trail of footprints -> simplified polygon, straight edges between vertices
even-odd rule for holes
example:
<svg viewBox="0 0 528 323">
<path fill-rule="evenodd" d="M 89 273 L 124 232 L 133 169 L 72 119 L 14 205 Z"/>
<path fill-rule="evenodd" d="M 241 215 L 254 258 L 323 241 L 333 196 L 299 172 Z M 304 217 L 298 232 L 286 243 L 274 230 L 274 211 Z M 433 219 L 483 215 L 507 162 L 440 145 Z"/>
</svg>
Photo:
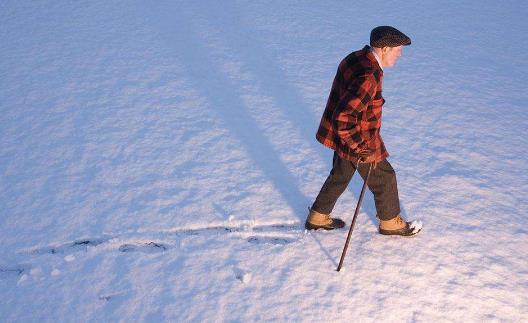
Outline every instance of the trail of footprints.
<svg viewBox="0 0 528 323">
<path fill-rule="evenodd" d="M 171 232 L 170 235 L 183 237 L 188 236 L 208 236 L 239 233 L 246 233 L 249 235 L 240 235 L 240 237 L 245 239 L 249 243 L 258 245 L 262 244 L 287 245 L 300 239 L 287 234 L 300 234 L 302 230 L 299 224 L 275 224 L 273 225 L 264 225 L 251 227 L 241 226 L 214 226 L 195 229 L 183 229 Z M 22 252 L 26 254 L 34 254 L 38 255 L 51 254 L 69 255 L 79 251 L 86 251 L 92 247 L 97 247 L 111 242 L 119 237 L 105 237 L 103 238 L 85 239 L 67 243 L 61 245 L 45 247 Z M 172 248 L 172 246 L 164 243 L 153 241 L 145 242 L 145 239 L 137 240 L 132 240 L 122 244 L 116 249 L 120 252 L 127 253 L 139 252 L 144 253 L 158 253 L 166 251 Z M 10 267 L 0 267 L 0 277 L 19 276 L 31 270 L 31 265 L 19 265 Z"/>
<path fill-rule="evenodd" d="M 170 235 L 179 236 L 218 235 L 234 233 L 255 233 L 246 238 L 247 242 L 255 244 L 270 244 L 285 245 L 293 242 L 297 240 L 289 237 L 280 236 L 279 233 L 300 233 L 300 226 L 296 224 L 286 225 L 277 224 L 275 225 L 267 225 L 251 227 L 237 227 L 217 226 L 194 229 L 184 229 L 170 232 Z M 117 238 L 116 236 L 96 239 L 86 239 L 64 244 L 59 246 L 48 247 L 36 249 L 28 252 L 34 254 L 63 254 L 72 253 L 78 251 L 86 251 L 90 247 L 96 247 Z M 170 249 L 169 245 L 153 241 L 144 242 L 145 238 L 140 241 L 132 241 L 119 246 L 118 250 L 122 252 L 145 252 L 147 253 L 160 252 Z M 272 234 L 277 232 L 277 236 Z"/>
</svg>

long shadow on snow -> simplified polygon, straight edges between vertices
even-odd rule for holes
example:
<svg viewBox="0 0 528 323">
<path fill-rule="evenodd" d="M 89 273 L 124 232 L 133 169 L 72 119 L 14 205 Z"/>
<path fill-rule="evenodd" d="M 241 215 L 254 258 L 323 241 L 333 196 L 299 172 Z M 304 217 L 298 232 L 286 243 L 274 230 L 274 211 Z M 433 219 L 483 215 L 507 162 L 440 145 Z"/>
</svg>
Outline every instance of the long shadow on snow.
<svg viewBox="0 0 528 323">
<path fill-rule="evenodd" d="M 163 30 L 168 30 L 172 32 L 164 34 L 170 51 L 180 60 L 184 62 L 187 75 L 192 75 L 193 79 L 188 80 L 195 89 L 201 90 L 201 94 L 206 97 L 209 105 L 224 124 L 242 143 L 255 164 L 262 170 L 267 178 L 271 180 L 274 186 L 293 210 L 298 210 L 308 203 L 308 198 L 295 186 L 296 181 L 260 130 L 256 122 L 247 111 L 248 107 L 244 105 L 235 86 L 229 78 L 223 74 L 207 54 L 209 50 L 201 42 L 197 41 L 200 37 L 192 30 L 193 23 L 182 10 L 168 3 L 158 6 L 152 10 L 153 17 Z M 216 152 L 211 152 L 212 159 Z"/>
<path fill-rule="evenodd" d="M 210 14 L 202 2 L 194 3 L 196 11 L 202 13 L 210 23 L 222 30 L 222 40 L 226 42 L 229 48 L 236 48 L 236 53 L 243 61 L 243 67 L 254 75 L 261 91 L 269 97 L 273 97 L 276 104 L 291 116 L 290 120 L 297 125 L 297 129 L 312 147 L 314 151 L 319 152 L 323 160 L 329 160 L 329 171 L 332 159 L 323 153 L 323 147 L 314 139 L 319 120 L 315 118 L 303 108 L 308 104 L 298 96 L 298 90 L 287 81 L 287 77 L 279 67 L 277 55 L 257 41 L 260 32 L 248 24 L 243 24 L 238 14 L 240 11 L 232 2 L 224 3 L 222 7 L 222 15 Z M 365 199 L 361 209 L 367 214 L 371 223 L 377 226 L 376 211 L 372 194 L 368 193 L 369 198 Z M 357 172 L 351 182 L 348 189 L 357 199 L 363 182 Z M 314 234 L 314 238 L 323 252 L 331 261 L 335 262 L 329 253 Z M 347 213 L 351 217 L 356 206 L 354 202 Z M 402 215 L 406 215 L 405 207 L 401 204 Z M 329 80 L 329 87 L 332 81 Z"/>
<path fill-rule="evenodd" d="M 219 71 L 207 56 L 207 49 L 204 45 L 197 43 L 193 37 L 193 31 L 189 28 L 192 24 L 179 13 L 177 17 L 161 17 L 165 27 L 173 27 L 166 30 L 174 30 L 170 41 L 180 44 L 176 49 L 181 48 L 181 43 L 186 44 L 185 51 L 179 53 L 187 65 L 188 72 L 197 77 L 195 82 L 198 87 L 206 89 L 212 106 L 232 108 L 221 110 L 224 114 L 220 115 L 228 125 L 234 123 L 235 127 L 230 128 L 243 142 L 256 163 L 274 183 L 276 187 L 294 210 L 303 210 L 311 201 L 299 191 L 295 184 L 296 180 L 276 155 L 271 144 L 258 132 L 257 124 L 245 110 L 244 105 L 238 97 L 237 88 L 233 81 Z M 223 39 L 230 47 L 237 49 L 237 54 L 243 58 L 244 68 L 250 68 L 253 75 L 258 76 L 259 89 L 268 91 L 268 96 L 273 97 L 279 106 L 288 107 L 288 114 L 292 116 L 291 121 L 295 122 L 303 138 L 313 138 L 318 121 L 309 115 L 302 107 L 306 105 L 297 95 L 297 90 L 286 81 L 286 76 L 277 66 L 273 53 L 254 41 L 258 32 L 245 25 L 241 28 L 237 28 L 232 22 L 239 20 L 236 14 L 237 9 L 229 3 L 223 5 L 222 15 L 206 15 L 208 8 L 200 8 L 200 3 L 195 3 L 197 12 L 207 17 L 208 21 L 217 22 L 216 27 L 221 28 Z M 377 224 L 375 208 L 372 198 L 364 200 L 363 208 L 373 224 Z M 362 182 L 355 175 L 356 180 L 352 181 L 349 189 L 357 198 Z M 322 146 L 316 143 L 314 139 L 307 140 L 318 153 L 326 160 L 331 159 L 323 153 Z M 162 10 L 158 7 L 158 19 L 161 12 L 166 15 L 176 10 Z M 265 67 L 266 73 L 259 72 L 258 67 Z M 351 205 L 349 214 L 352 214 L 356 205 Z M 298 216 L 303 222 L 305 213 Z M 235 123 L 237 117 L 244 122 Z M 402 214 L 406 214 L 402 204 Z M 227 88 L 226 84 L 231 84 L 231 88 Z M 247 138 L 253 138 L 253 140 L 242 140 Z"/>
<path fill-rule="evenodd" d="M 308 115 L 302 108 L 305 104 L 295 95 L 296 91 L 289 83 L 284 81 L 285 77 L 277 67 L 276 62 L 268 58 L 269 55 L 264 55 L 265 49 L 256 43 L 249 37 L 247 28 L 233 29 L 233 22 L 238 20 L 229 4 L 223 4 L 222 18 L 228 21 L 221 21 L 219 15 L 206 15 L 208 9 L 200 6 L 199 2 L 194 4 L 195 12 L 204 13 L 208 23 L 217 21 L 216 27 L 222 31 L 222 41 L 227 44 L 228 48 L 236 48 L 236 54 L 243 57 L 243 68 L 251 67 L 251 73 L 256 76 L 255 81 L 260 91 L 267 91 L 268 96 L 274 98 L 278 105 L 284 107 L 293 122 L 297 124 L 296 130 L 300 130 L 302 138 L 314 138 L 312 130 L 317 126 L 317 122 Z M 311 202 L 299 192 L 295 183 L 300 183 L 287 169 L 274 154 L 272 146 L 259 133 L 259 141 L 266 143 L 265 150 L 255 151 L 251 144 L 247 145 L 250 149 L 251 154 L 258 160 L 262 162 L 259 166 L 268 173 L 276 172 L 279 164 L 278 178 L 271 178 L 277 187 L 286 198 L 284 189 L 295 191 L 300 198 L 293 199 L 285 198 L 303 222 L 307 213 L 299 213 L 298 210 L 306 210 L 305 207 Z M 241 95 L 237 90 L 244 87 L 243 82 L 234 83 L 215 69 L 211 79 L 221 81 L 221 85 L 231 83 L 234 88 L 229 91 L 232 100 Z M 327 249 L 323 245 L 318 235 L 311 235 L 325 256 L 337 267 L 337 262 Z M 232 105 L 244 112 L 244 119 L 250 121 L 252 130 L 256 129 L 257 125 L 250 115 L 246 113 L 242 103 L 238 101 Z M 308 141 L 316 151 L 321 151 L 321 147 L 313 139 Z M 190 57 L 191 61 L 198 58 L 202 62 L 207 61 L 206 54 Z M 374 212 L 367 206 L 368 214 L 375 218 Z M 239 137 L 251 135 L 251 131 L 245 131 Z M 195 75 L 206 75 L 207 71 L 198 71 Z M 259 73 L 259 67 L 265 67 L 266 73 Z M 269 156 L 258 156 L 258 153 L 269 152 Z M 280 242 L 274 240 L 269 242 L 276 244 Z M 193 34 L 189 30 L 185 35 Z M 206 51 L 202 47 L 198 52 Z M 206 63 L 202 68 L 210 67 Z M 196 27 L 191 22 L 188 26 Z M 323 159 L 331 160 L 326 155 Z M 284 244 L 291 242 L 284 239 Z M 285 178 L 280 174 L 288 174 Z M 290 186 L 289 189 L 280 185 Z M 192 42 L 194 39 L 186 39 Z M 209 71 L 215 68 L 208 68 Z M 245 34 L 240 33 L 245 30 Z M 219 91 L 221 96 L 223 91 Z M 268 170 L 271 165 L 272 170 Z M 304 201 L 304 205 L 299 202 Z M 250 237 L 249 242 L 253 242 Z"/>
<path fill-rule="evenodd" d="M 223 31 L 222 38 L 231 48 L 236 48 L 237 55 L 241 57 L 244 64 L 244 68 L 250 70 L 255 77 L 255 82 L 259 83 L 259 89 L 269 96 L 273 97 L 278 106 L 283 108 L 291 117 L 290 121 L 296 124 L 296 128 L 312 147 L 314 151 L 320 153 L 322 159 L 329 162 L 328 172 L 330 171 L 332 158 L 323 153 L 323 147 L 315 139 L 315 132 L 319 124 L 319 119 L 310 114 L 307 109 L 302 108 L 308 105 L 298 96 L 298 90 L 287 81 L 287 77 L 279 67 L 278 60 L 272 51 L 264 46 L 258 40 L 259 31 L 255 29 L 250 25 L 244 24 L 239 14 L 240 10 L 231 2 L 223 3 L 222 8 L 222 15 L 210 14 L 203 2 L 197 2 L 193 4 L 197 11 L 206 15 L 208 21 Z M 377 226 L 376 210 L 372 197 L 364 200 L 362 208 L 369 217 L 371 223 Z M 362 181 L 356 173 L 348 189 L 358 199 Z M 350 206 L 349 215 L 353 215 L 356 204 Z M 329 91 L 332 80 L 329 80 L 328 91 Z M 402 204 L 402 214 L 406 214 Z M 301 210 L 305 210 L 306 204 Z"/>
</svg>

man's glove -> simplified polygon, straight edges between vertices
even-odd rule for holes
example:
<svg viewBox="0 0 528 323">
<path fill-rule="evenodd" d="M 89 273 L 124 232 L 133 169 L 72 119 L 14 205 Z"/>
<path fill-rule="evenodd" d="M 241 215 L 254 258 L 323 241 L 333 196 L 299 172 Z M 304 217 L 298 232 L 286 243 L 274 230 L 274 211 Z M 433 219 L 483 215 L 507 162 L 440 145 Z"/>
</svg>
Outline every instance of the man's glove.
<svg viewBox="0 0 528 323">
<path fill-rule="evenodd" d="M 377 163 L 375 159 L 375 153 L 373 150 L 366 148 L 361 150 L 358 153 L 359 158 L 358 159 L 358 164 L 361 163 L 372 163 L 373 170 L 374 169 L 375 169 L 377 165 Z"/>
</svg>

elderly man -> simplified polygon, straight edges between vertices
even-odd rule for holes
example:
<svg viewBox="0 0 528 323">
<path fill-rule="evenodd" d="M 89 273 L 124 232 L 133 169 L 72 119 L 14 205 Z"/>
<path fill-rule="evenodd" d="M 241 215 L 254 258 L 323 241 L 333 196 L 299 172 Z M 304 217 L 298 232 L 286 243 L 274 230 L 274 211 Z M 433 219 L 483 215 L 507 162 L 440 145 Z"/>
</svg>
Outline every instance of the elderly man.
<svg viewBox="0 0 528 323">
<path fill-rule="evenodd" d="M 350 54 L 340 63 L 316 137 L 319 142 L 334 150 L 333 167 L 311 208 L 305 225 L 307 229 L 323 229 L 330 230 L 343 227 L 345 223 L 341 219 L 329 217 L 337 200 L 347 187 L 356 169 L 365 180 L 370 166 L 372 168 L 367 185 L 374 196 L 380 234 L 408 236 L 414 235 L 420 231 L 422 226 L 420 221 L 407 222 L 401 217 L 396 177 L 394 170 L 386 158 L 389 156 L 380 134 L 382 107 L 385 101 L 382 96 L 382 83 L 384 68 L 393 67 L 402 53 L 402 46 L 411 45 L 410 38 L 395 28 L 388 26 L 380 26 L 373 29 L 370 36 L 370 45 Z"/>
</svg>

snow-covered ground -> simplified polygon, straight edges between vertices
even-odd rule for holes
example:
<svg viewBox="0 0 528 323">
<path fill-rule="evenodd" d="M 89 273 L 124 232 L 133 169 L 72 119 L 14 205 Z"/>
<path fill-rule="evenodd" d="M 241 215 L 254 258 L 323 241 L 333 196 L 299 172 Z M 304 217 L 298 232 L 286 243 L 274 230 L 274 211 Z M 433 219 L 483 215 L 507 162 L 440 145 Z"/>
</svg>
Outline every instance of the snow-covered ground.
<svg viewBox="0 0 528 323">
<path fill-rule="evenodd" d="M 528 322 L 528 230 L 527 103 L 528 3 L 522 1 L 200 1 L 2 1 L 0 8 L 0 322 L 115 321 L 186 321 L 471 322 Z M 366 44 L 373 26 L 393 25 L 413 38 L 396 67 L 385 71 L 383 136 L 398 176 L 403 216 L 424 221 L 424 231 L 414 238 L 387 238 L 376 233 L 375 210 L 371 193 L 367 193 L 341 273 L 335 271 L 348 230 L 305 233 L 303 220 L 330 169 L 332 152 L 317 143 L 314 137 L 339 60 Z M 349 189 L 339 201 L 333 213 L 350 223 L 362 182 L 356 175 Z"/>
</svg>

